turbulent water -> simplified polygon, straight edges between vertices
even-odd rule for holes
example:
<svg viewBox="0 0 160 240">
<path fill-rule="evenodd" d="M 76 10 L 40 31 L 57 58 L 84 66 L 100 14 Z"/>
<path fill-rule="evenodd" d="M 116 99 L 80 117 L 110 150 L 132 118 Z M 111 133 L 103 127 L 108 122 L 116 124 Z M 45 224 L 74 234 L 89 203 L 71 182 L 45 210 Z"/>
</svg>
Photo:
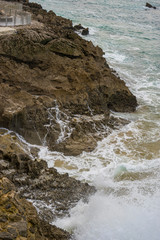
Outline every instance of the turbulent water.
<svg viewBox="0 0 160 240">
<path fill-rule="evenodd" d="M 61 154 L 54 152 L 49 152 L 45 147 L 40 149 L 40 156 L 48 162 L 49 166 L 55 166 L 61 172 L 66 172 L 80 180 L 89 182 L 97 187 L 98 191 L 95 195 L 91 197 L 88 203 L 79 202 L 75 208 L 71 210 L 70 217 L 56 220 L 56 225 L 71 231 L 74 233 L 76 240 L 160 240 L 160 4 L 159 0 L 152 0 L 151 4 L 156 6 L 157 10 L 145 8 L 145 0 L 139 0 L 49 0 L 37 0 L 42 6 L 48 10 L 52 10 L 57 14 L 73 20 L 73 24 L 81 24 L 90 29 L 90 35 L 85 37 L 87 40 L 91 40 L 96 45 L 101 46 L 105 53 L 106 58 L 111 67 L 115 69 L 131 90 L 136 95 L 139 105 L 136 112 L 131 114 L 125 114 L 113 113 L 113 115 L 122 117 L 131 120 L 131 123 L 119 130 L 115 130 L 106 138 L 99 142 L 97 148 L 91 153 L 84 153 L 77 157 L 66 157 Z M 60 122 L 63 128 L 63 121 Z"/>
</svg>

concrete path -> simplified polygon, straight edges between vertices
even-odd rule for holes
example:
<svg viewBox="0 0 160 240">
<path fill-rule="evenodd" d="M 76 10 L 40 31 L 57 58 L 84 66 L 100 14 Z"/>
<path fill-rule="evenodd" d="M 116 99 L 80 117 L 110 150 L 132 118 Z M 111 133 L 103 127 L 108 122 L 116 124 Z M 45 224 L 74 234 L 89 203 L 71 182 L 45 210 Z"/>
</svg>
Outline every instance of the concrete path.
<svg viewBox="0 0 160 240">
<path fill-rule="evenodd" d="M 0 35 L 5 35 L 12 34 L 16 32 L 16 29 L 15 28 L 7 27 L 0 27 Z"/>
</svg>

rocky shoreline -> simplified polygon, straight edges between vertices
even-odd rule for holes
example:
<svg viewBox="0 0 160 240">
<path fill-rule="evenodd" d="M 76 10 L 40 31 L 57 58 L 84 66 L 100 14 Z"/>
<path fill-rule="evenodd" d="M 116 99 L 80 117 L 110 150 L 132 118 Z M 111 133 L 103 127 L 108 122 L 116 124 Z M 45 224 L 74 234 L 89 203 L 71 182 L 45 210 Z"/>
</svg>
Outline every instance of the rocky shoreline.
<svg viewBox="0 0 160 240">
<path fill-rule="evenodd" d="M 71 21 L 57 16 L 51 11 L 43 10 L 40 5 L 33 3 L 25 3 L 24 8 L 32 13 L 33 19 L 31 26 L 16 27 L 16 33 L 14 34 L 0 36 L 0 81 L 1 85 L 0 108 L 0 126 L 13 130 L 23 136 L 29 142 L 35 144 L 43 144 L 44 140 L 51 150 L 59 150 L 71 155 L 76 155 L 71 146 L 75 141 L 80 148 L 79 153 L 86 149 L 85 145 L 89 145 L 90 139 L 90 132 L 94 132 L 94 128 L 83 127 L 84 133 L 77 136 L 77 132 L 81 126 L 74 121 L 68 124 L 68 128 L 64 129 L 65 141 L 56 142 L 62 129 L 58 121 L 67 122 L 66 114 L 72 121 L 76 115 L 90 116 L 104 114 L 104 119 L 99 121 L 99 125 L 105 122 L 105 124 L 112 121 L 109 114 L 110 110 L 121 112 L 130 112 L 135 110 L 137 105 L 136 99 L 126 86 L 124 82 L 111 70 L 103 57 L 103 53 L 102 49 L 83 39 L 79 35 L 74 32 L 74 28 Z M 67 135 L 71 127 L 73 131 Z M 81 137 L 85 134 L 85 138 Z M 84 148 L 81 145 L 83 142 Z"/>
<path fill-rule="evenodd" d="M 127 123 L 122 119 L 116 119 L 110 115 L 110 110 L 121 112 L 130 112 L 135 111 L 137 104 L 136 98 L 130 91 L 122 80 L 109 67 L 103 55 L 102 49 L 83 39 L 76 33 L 71 21 L 58 16 L 52 11 L 47 12 L 38 4 L 25 1 L 23 8 L 32 14 L 32 25 L 15 27 L 15 31 L 11 34 L 4 34 L 0 35 L 0 135 L 0 222 L 0 239 L 70 239 L 72 235 L 62 230 L 58 229 L 50 224 L 57 216 L 63 216 L 69 213 L 69 209 L 74 206 L 81 199 L 87 201 L 88 196 L 96 191 L 94 187 L 71 178 L 67 174 L 61 175 L 53 168 L 48 168 L 46 162 L 37 158 L 37 149 L 29 149 L 20 141 L 16 133 L 20 134 L 27 141 L 32 144 L 47 145 L 50 150 L 62 152 L 67 155 L 78 155 L 84 151 L 91 151 L 96 147 L 97 141 L 108 135 L 111 130 Z M 28 202 L 24 198 L 29 199 L 33 202 L 39 212 Z"/>
<path fill-rule="evenodd" d="M 22 239 L 19 237 L 27 237 L 23 239 L 69 239 L 72 237 L 68 233 L 55 227 L 50 224 L 58 217 L 62 217 L 69 214 L 69 209 L 75 205 L 81 199 L 87 201 L 88 196 L 95 192 L 95 188 L 93 187 L 69 177 L 68 174 L 59 174 L 55 168 L 48 168 L 47 163 L 43 160 L 35 159 L 31 158 L 30 153 L 25 149 L 25 145 L 23 145 L 16 135 L 16 134 L 8 132 L 7 130 L 1 129 L 0 142 L 0 209 L 0 221 L 2 225 L 0 225 L 0 239 Z M 43 226 L 44 224 L 48 229 L 47 233 L 44 233 L 45 229 Z M 36 211 L 31 202 L 37 207 L 38 215 Z M 29 202 L 24 199 L 25 197 Z"/>
</svg>

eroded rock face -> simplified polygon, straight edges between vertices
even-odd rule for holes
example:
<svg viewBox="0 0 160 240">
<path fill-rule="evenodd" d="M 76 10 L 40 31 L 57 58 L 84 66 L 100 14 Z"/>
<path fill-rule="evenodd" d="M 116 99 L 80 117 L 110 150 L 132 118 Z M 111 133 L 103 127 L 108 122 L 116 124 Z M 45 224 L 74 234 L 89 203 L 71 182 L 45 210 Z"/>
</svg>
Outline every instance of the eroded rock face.
<svg viewBox="0 0 160 240">
<path fill-rule="evenodd" d="M 0 173 L 12 181 L 20 195 L 28 199 L 30 199 L 39 210 L 39 214 L 44 221 L 52 222 L 58 216 L 63 216 L 68 214 L 71 207 L 75 206 L 77 202 L 82 199 L 86 202 L 88 197 L 95 192 L 95 188 L 70 177 L 66 174 L 60 175 L 55 168 L 47 168 L 47 164 L 45 161 L 33 158 L 30 151 L 20 141 L 13 133 L 11 134 L 4 132 L 0 137 Z"/>
<path fill-rule="evenodd" d="M 39 219 L 35 207 L 33 207 L 32 203 L 27 201 L 26 199 L 22 198 L 16 193 L 16 189 L 14 185 L 8 178 L 0 176 L 0 239 L 7 240 L 37 240 L 69 240 L 71 236 L 66 232 L 60 229 L 50 225 L 46 222 Z"/>
<path fill-rule="evenodd" d="M 102 49 L 83 39 L 75 33 L 71 21 L 57 16 L 51 11 L 47 12 L 38 4 L 21 0 L 25 2 L 24 9 L 31 12 L 33 20 L 31 26 L 16 27 L 16 33 L 0 36 L 0 143 L 0 222 L 0 239 L 32 240 L 43 239 L 62 240 L 69 239 L 69 234 L 49 224 L 58 216 L 68 215 L 70 209 L 81 199 L 87 201 L 88 196 L 95 192 L 95 188 L 69 177 L 67 174 L 61 175 L 53 168 L 48 168 L 46 162 L 36 158 L 38 147 L 32 149 L 13 132 L 3 128 L 15 131 L 24 137 L 28 142 L 41 145 L 47 144 L 52 150 L 61 151 L 69 155 L 79 155 L 83 150 L 90 151 L 94 149 L 97 141 L 108 134 L 110 130 L 125 123 L 110 116 L 110 110 L 130 112 L 136 110 L 137 100 L 125 85 L 124 81 L 120 80 L 109 67 L 104 58 Z M 29 198 L 38 209 L 38 215 L 31 203 L 21 197 Z"/>
<path fill-rule="evenodd" d="M 103 57 L 103 51 L 98 47 L 93 46 L 91 42 L 86 41 L 76 34 L 70 20 L 59 17 L 51 11 L 48 12 L 39 5 L 34 3 L 25 3 L 24 8 L 33 14 L 33 21 L 31 26 L 16 27 L 17 32 L 13 34 L 0 36 L 0 82 L 1 86 L 0 105 L 0 126 L 13 130 L 24 136 L 27 141 L 38 144 L 47 144 L 52 150 L 56 150 L 60 149 L 68 154 L 75 155 L 87 149 L 85 146 L 91 142 L 89 138 L 89 131 L 83 138 L 81 133 L 77 139 L 77 144 L 76 149 L 80 146 L 79 150 L 71 152 L 72 147 L 68 147 L 74 140 L 75 133 L 69 135 L 67 142 L 60 145 L 57 141 L 62 130 L 57 119 L 56 105 L 63 112 L 69 116 L 69 120 L 80 114 L 91 116 L 89 109 L 92 109 L 92 115 L 105 114 L 105 122 L 109 121 L 109 111 L 111 109 L 115 111 L 126 112 L 134 111 L 137 105 L 136 99 L 126 86 L 124 82 L 114 75 Z M 66 118 L 61 113 L 62 121 Z M 88 149 L 93 149 L 93 146 L 89 146 Z M 53 112 L 51 117 L 50 110 Z M 83 146 L 80 142 L 84 142 Z"/>
</svg>

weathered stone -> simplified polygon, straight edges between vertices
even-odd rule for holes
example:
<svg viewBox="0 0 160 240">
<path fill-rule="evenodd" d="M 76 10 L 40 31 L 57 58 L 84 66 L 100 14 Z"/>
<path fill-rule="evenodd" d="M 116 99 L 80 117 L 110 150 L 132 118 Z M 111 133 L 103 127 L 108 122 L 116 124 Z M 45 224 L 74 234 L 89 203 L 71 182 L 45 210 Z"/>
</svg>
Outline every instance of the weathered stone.
<svg viewBox="0 0 160 240">
<path fill-rule="evenodd" d="M 75 31 L 79 30 L 83 30 L 85 28 L 80 24 L 76 25 L 75 24 L 74 29 Z"/>
<path fill-rule="evenodd" d="M 3 223 L 7 221 L 7 216 L 1 213 L 0 214 L 0 223 L 2 223 L 3 221 Z"/>
<path fill-rule="evenodd" d="M 14 229 L 10 224 L 8 228 L 7 227 L 7 232 L 12 235 L 12 239 L 15 239 L 18 235 L 18 233 L 15 227 Z M 18 226 L 17 226 L 18 228 L 20 227 Z"/>
<path fill-rule="evenodd" d="M 0 144 L 0 150 L 2 153 L 2 158 L 5 158 L 9 165 L 9 169 L 1 171 L 3 175 L 9 178 L 15 185 L 17 187 L 20 194 L 28 199 L 34 200 L 34 204 L 38 207 L 40 216 L 48 221 L 53 221 L 56 215 L 60 216 L 68 214 L 70 208 L 76 204 L 80 199 L 86 200 L 89 195 L 95 193 L 95 188 L 69 177 L 67 174 L 60 175 L 56 169 L 52 168 L 48 169 L 46 161 L 40 160 L 32 159 L 25 153 L 20 154 L 21 149 L 22 149 L 18 139 L 8 134 L 0 138 L 2 142 L 4 142 L 9 146 L 6 148 L 1 148 Z M 21 228 L 21 221 L 23 227 L 23 222 L 14 213 L 14 209 L 10 202 L 9 203 L 7 197 L 3 199 L 4 208 L 8 211 L 12 213 L 12 217 L 9 219 L 14 219 L 15 224 Z M 5 186 L 3 183 L 3 194 L 6 194 L 10 192 L 10 185 L 12 184 L 7 185 L 7 181 L 5 181 Z M 10 142 L 14 143 L 14 147 L 10 153 Z M 51 207 L 48 208 L 47 205 L 53 206 L 54 214 Z M 2 215 L 2 220 L 6 218 Z M 15 164 L 17 160 L 19 164 Z M 22 237 L 26 235 L 21 234 Z M 15 174 L 11 174 L 12 171 Z"/>
<path fill-rule="evenodd" d="M 0 161 L 0 170 L 3 170 L 9 168 L 9 163 L 6 161 L 2 159 Z"/>
<path fill-rule="evenodd" d="M 109 67 L 104 57 L 102 49 L 83 39 L 73 31 L 76 29 L 86 30 L 80 25 L 73 27 L 71 21 L 57 16 L 51 11 L 48 12 L 39 5 L 34 3 L 25 3 L 24 9 L 31 12 L 34 20 L 30 26 L 17 27 L 17 33 L 6 36 L 0 36 L 0 82 L 1 86 L 0 107 L 0 126 L 16 131 L 31 143 L 40 145 L 47 144 L 51 150 L 58 150 L 75 155 L 80 153 L 84 150 L 91 150 L 97 145 L 92 143 L 90 136 L 94 130 L 93 128 L 85 129 L 85 138 L 82 138 L 83 132 L 78 137 L 76 141 L 75 147 L 72 148 L 74 133 L 68 137 L 68 142 L 62 144 L 58 139 L 61 132 L 61 127 L 58 122 L 57 116 L 61 117 L 61 121 L 66 121 L 65 117 L 67 114 L 70 120 L 74 114 L 91 115 L 90 108 L 93 115 L 102 114 L 109 110 L 129 112 L 135 110 L 137 105 L 136 99 L 126 86 L 124 82 L 117 77 Z M 56 115 L 57 105 L 61 114 Z M 109 116 L 106 116 L 106 125 L 109 120 Z M 23 166 L 25 162 L 20 161 Z M 19 164 L 19 158 L 16 163 Z M 66 131 L 65 135 L 69 136 Z"/>
<path fill-rule="evenodd" d="M 15 191 L 15 187 L 7 178 L 3 177 L 4 178 L 0 178 L 0 187 L 1 185 L 0 194 L 0 212 L 3 212 L 3 219 L 0 225 L 0 239 L 5 240 L 11 240 L 15 239 L 24 240 L 26 239 L 31 240 L 39 239 L 37 240 L 54 240 L 52 239 L 58 240 L 60 239 L 69 240 L 71 236 L 66 232 L 60 229 L 50 225 L 44 221 L 41 222 L 37 214 L 36 210 L 31 203 L 24 199 L 19 197 L 19 196 Z M 12 212 L 7 208 L 5 206 L 6 198 L 8 203 L 8 204 L 12 205 L 14 211 Z M 16 222 L 16 215 L 20 220 Z M 6 193 L 6 187 L 10 190 Z"/>
<path fill-rule="evenodd" d="M 80 57 L 82 56 L 82 52 L 79 50 L 77 45 L 73 43 L 68 40 L 67 41 L 64 39 L 59 39 L 57 40 L 58 39 L 51 41 L 48 45 L 49 49 L 55 53 L 74 58 L 75 57 Z"/>
<path fill-rule="evenodd" d="M 89 33 L 89 29 L 88 28 L 84 28 L 81 24 L 77 25 L 76 25 L 72 28 L 76 31 L 78 31 L 83 35 L 88 35 Z"/>
<path fill-rule="evenodd" d="M 0 240 L 13 240 L 13 237 L 11 233 L 4 231 L 2 232 L 0 232 Z"/>
<path fill-rule="evenodd" d="M 156 7 L 151 5 L 151 4 L 147 2 L 146 5 L 146 7 L 156 9 Z"/>
<path fill-rule="evenodd" d="M 82 30 L 82 35 L 88 35 L 89 34 L 89 30 L 90 29 L 86 28 Z"/>
<path fill-rule="evenodd" d="M 10 223 L 11 229 L 18 229 L 19 235 L 24 236 L 22 237 L 27 237 L 27 225 L 26 221 L 22 221 L 18 222 L 15 222 L 11 224 Z"/>
</svg>

